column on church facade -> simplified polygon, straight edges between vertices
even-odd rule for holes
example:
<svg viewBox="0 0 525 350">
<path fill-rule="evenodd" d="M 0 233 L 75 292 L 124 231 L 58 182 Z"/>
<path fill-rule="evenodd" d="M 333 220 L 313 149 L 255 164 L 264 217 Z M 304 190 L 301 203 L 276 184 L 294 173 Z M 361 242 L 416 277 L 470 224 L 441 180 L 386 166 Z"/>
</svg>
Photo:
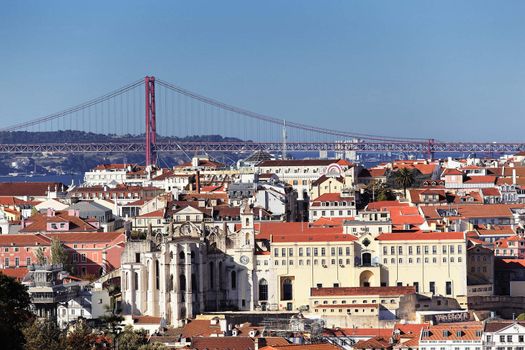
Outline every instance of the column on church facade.
<svg viewBox="0 0 525 350">
<path fill-rule="evenodd" d="M 156 274 L 155 265 L 155 255 L 151 254 L 147 262 L 147 277 L 148 281 L 147 286 L 147 310 L 146 314 L 151 316 L 155 316 L 155 307 L 154 303 L 155 299 L 154 295 L 156 291 L 155 280 L 155 272 Z"/>
<path fill-rule="evenodd" d="M 179 244 L 175 244 L 173 251 L 173 258 L 170 263 L 170 272 L 173 276 L 173 288 L 170 293 L 171 295 L 171 299 L 170 303 L 172 319 L 171 324 L 179 326 L 180 316 L 180 299 L 181 295 L 180 290 L 179 277 L 181 273 L 180 268 L 180 260 L 179 258 L 180 248 Z"/>
<path fill-rule="evenodd" d="M 185 266 L 186 288 L 186 317 L 190 319 L 193 315 L 193 308 L 192 273 L 191 250 L 190 243 L 184 243 L 185 261 Z"/>
<path fill-rule="evenodd" d="M 205 262 L 204 261 L 204 252 L 200 243 L 198 245 L 197 243 L 198 259 L 198 294 L 199 312 L 204 312 L 205 307 L 204 306 L 204 286 L 205 282 L 204 275 L 205 275 L 204 266 Z"/>
</svg>

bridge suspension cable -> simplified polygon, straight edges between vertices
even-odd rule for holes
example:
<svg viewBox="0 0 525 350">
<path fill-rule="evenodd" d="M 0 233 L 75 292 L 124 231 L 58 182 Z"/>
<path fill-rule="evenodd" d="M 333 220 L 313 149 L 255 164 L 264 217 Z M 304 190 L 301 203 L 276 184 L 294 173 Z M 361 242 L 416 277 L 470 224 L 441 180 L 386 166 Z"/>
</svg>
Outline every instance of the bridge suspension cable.
<svg viewBox="0 0 525 350">
<path fill-rule="evenodd" d="M 0 131 L 15 131 L 27 128 L 36 125 L 54 120 L 99 104 L 103 102 L 107 101 L 115 97 L 123 94 L 143 84 L 144 84 L 144 80 L 140 79 L 124 86 L 118 89 L 83 103 L 66 109 L 62 111 L 38 118 L 29 121 L 23 122 L 3 128 L 0 128 Z"/>
<path fill-rule="evenodd" d="M 221 109 L 229 111 L 255 119 L 267 122 L 281 126 L 283 125 L 283 119 L 269 116 L 254 112 L 219 101 L 188 90 L 160 79 L 157 79 L 157 83 L 162 86 L 183 95 Z M 301 123 L 293 122 L 286 120 L 286 126 L 292 128 L 329 135 L 347 138 L 362 139 L 387 142 L 392 141 L 398 142 L 427 141 L 427 139 L 421 138 L 392 137 L 350 132 L 317 127 Z"/>
</svg>

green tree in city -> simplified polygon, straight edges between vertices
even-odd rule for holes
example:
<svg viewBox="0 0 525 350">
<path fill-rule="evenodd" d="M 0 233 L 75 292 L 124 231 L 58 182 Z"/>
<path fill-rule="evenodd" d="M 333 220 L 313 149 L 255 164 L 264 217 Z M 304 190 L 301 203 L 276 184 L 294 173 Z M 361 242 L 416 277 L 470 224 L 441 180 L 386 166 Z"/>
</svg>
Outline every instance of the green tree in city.
<svg viewBox="0 0 525 350">
<path fill-rule="evenodd" d="M 403 188 L 405 199 L 406 197 L 406 189 L 412 186 L 415 182 L 415 177 L 414 173 L 411 169 L 405 168 L 401 168 L 394 172 L 393 177 L 394 175 L 394 181 L 395 185 L 400 187 Z"/>
<path fill-rule="evenodd" d="M 54 321 L 47 319 L 34 319 L 28 323 L 22 331 L 24 335 L 25 341 L 24 350 L 53 350 L 66 348 L 66 338 L 63 332 L 58 327 Z"/>
<path fill-rule="evenodd" d="M 36 261 L 38 265 L 42 265 L 46 263 L 46 258 L 45 254 L 44 249 L 43 247 L 38 247 L 35 252 L 35 255 Z"/>
<path fill-rule="evenodd" d="M 1 348 L 6 349 L 23 349 L 24 339 L 22 331 L 23 325 L 32 317 L 29 311 L 30 301 L 30 297 L 27 292 L 27 288 L 13 278 L 0 273 L 0 338 L 2 342 Z"/>
<path fill-rule="evenodd" d="M 147 345 L 147 333 L 143 330 L 139 330 L 135 331 L 130 325 L 127 325 L 119 335 L 117 339 L 115 340 L 115 344 L 118 344 L 118 350 L 138 350 L 142 346 Z"/>
<path fill-rule="evenodd" d="M 55 238 L 53 238 L 51 242 L 51 263 L 54 264 L 62 264 L 65 269 L 68 261 L 68 257 L 67 253 L 64 248 L 63 244 L 61 243 L 59 239 Z"/>
<path fill-rule="evenodd" d="M 69 331 L 66 338 L 66 350 L 92 350 L 96 343 L 96 336 L 83 318 L 79 318 L 74 326 Z"/>
</svg>

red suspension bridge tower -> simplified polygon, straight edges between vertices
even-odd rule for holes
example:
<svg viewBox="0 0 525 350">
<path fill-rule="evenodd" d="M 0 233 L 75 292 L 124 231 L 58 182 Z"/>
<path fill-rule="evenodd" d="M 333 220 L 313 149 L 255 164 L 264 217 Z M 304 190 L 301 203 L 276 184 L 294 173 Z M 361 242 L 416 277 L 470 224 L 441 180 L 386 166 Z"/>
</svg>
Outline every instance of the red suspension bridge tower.
<svg viewBox="0 0 525 350">
<path fill-rule="evenodd" d="M 146 166 L 155 165 L 157 161 L 156 146 L 156 121 L 155 98 L 155 77 L 151 76 L 146 76 L 145 79 L 145 130 Z"/>
</svg>

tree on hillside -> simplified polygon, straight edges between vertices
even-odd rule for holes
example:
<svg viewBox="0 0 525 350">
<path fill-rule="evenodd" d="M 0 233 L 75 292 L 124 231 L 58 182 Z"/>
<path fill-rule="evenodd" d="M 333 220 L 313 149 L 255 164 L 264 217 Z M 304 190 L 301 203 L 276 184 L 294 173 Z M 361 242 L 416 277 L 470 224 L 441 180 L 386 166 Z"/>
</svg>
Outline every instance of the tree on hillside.
<svg viewBox="0 0 525 350">
<path fill-rule="evenodd" d="M 38 247 L 35 252 L 36 263 L 39 265 L 43 265 L 45 264 L 47 259 L 46 258 L 45 254 L 44 249 L 43 247 Z"/>
<path fill-rule="evenodd" d="M 31 315 L 29 311 L 30 301 L 30 297 L 27 292 L 27 288 L 13 278 L 0 273 L 0 339 L 2 339 L 2 348 L 7 349 L 23 349 L 24 338 L 21 330 L 24 324 L 30 319 Z"/>
<path fill-rule="evenodd" d="M 74 326 L 67 335 L 66 342 L 66 350 L 91 350 L 95 346 L 97 338 L 96 336 L 83 318 L 79 318 Z"/>
<path fill-rule="evenodd" d="M 66 251 L 65 250 L 63 245 L 59 239 L 55 238 L 53 238 L 51 242 L 51 263 L 54 264 L 62 264 L 65 270 L 68 260 L 68 256 Z"/>
<path fill-rule="evenodd" d="M 393 177 L 394 175 L 394 183 L 398 186 L 403 188 L 405 199 L 406 197 L 406 189 L 414 184 L 415 180 L 414 173 L 411 169 L 405 168 L 401 168 L 394 172 Z"/>
<path fill-rule="evenodd" d="M 22 330 L 25 340 L 25 350 L 49 350 L 64 349 L 66 344 L 64 334 L 58 327 L 54 321 L 47 319 L 34 319 L 33 321 L 28 323 L 26 327 Z"/>
<path fill-rule="evenodd" d="M 364 198 L 365 203 L 377 201 L 395 200 L 396 198 L 391 189 L 384 183 L 380 181 L 374 180 L 369 183 L 366 187 L 364 191 Z"/>
</svg>

